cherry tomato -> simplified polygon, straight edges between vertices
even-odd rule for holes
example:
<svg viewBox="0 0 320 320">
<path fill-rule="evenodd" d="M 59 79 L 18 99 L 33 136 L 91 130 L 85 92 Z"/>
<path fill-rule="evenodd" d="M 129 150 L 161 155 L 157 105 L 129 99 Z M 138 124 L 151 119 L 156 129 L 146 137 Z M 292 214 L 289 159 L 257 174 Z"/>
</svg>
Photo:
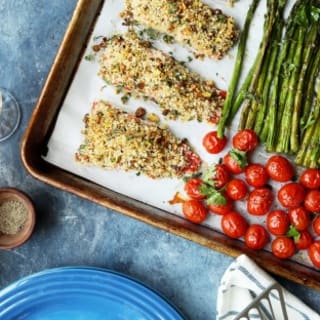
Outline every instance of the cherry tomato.
<svg viewBox="0 0 320 320">
<path fill-rule="evenodd" d="M 230 212 L 233 206 L 233 202 L 227 197 L 226 198 L 227 203 L 224 205 L 212 204 L 208 204 L 208 209 L 212 212 L 219 215 L 224 215 L 229 212 Z"/>
<path fill-rule="evenodd" d="M 207 216 L 207 210 L 203 203 L 196 200 L 187 200 L 189 201 L 185 201 L 182 205 L 182 211 L 186 219 L 190 221 L 198 224 L 204 221 Z"/>
<path fill-rule="evenodd" d="M 249 164 L 245 169 L 245 175 L 247 183 L 252 186 L 257 188 L 262 187 L 266 185 L 268 181 L 268 174 L 266 169 L 263 165 L 259 164 Z"/>
<path fill-rule="evenodd" d="M 304 230 L 305 231 L 300 231 L 300 235 L 299 240 L 295 241 L 295 243 L 296 247 L 300 250 L 308 249 L 311 245 L 313 243 L 313 239 L 311 235 L 308 231 Z"/>
<path fill-rule="evenodd" d="M 273 156 L 271 157 L 270 157 L 266 164 L 266 168 L 267 172 L 271 179 L 272 179 L 279 182 L 284 182 L 288 181 L 292 179 L 294 175 L 294 171 L 292 166 L 291 164 L 285 157 L 281 156 Z"/>
<path fill-rule="evenodd" d="M 302 174 L 300 178 L 300 181 L 302 185 L 309 189 L 315 189 L 320 188 L 320 170 L 318 169 L 306 169 Z"/>
<path fill-rule="evenodd" d="M 298 207 L 289 209 L 288 214 L 288 216 L 292 225 L 299 231 L 302 231 L 307 229 L 311 221 L 310 217 L 310 213 L 303 207 Z"/>
<path fill-rule="evenodd" d="M 296 248 L 293 239 L 288 237 L 280 236 L 273 240 L 271 247 L 272 253 L 277 257 L 282 259 L 286 259 L 289 258 L 295 254 Z"/>
<path fill-rule="evenodd" d="M 292 182 L 287 184 L 283 185 L 278 192 L 278 199 L 282 206 L 286 208 L 292 208 L 300 206 L 300 205 L 304 200 L 305 196 L 305 192 L 304 188 L 301 184 Z"/>
<path fill-rule="evenodd" d="M 225 136 L 222 137 L 224 138 L 218 138 L 217 133 L 217 131 L 209 131 L 204 137 L 202 141 L 202 143 L 207 152 L 211 154 L 216 154 L 222 151 L 224 148 L 227 142 L 227 140 Z"/>
<path fill-rule="evenodd" d="M 310 190 L 307 194 L 304 200 L 304 205 L 306 209 L 312 212 L 320 212 L 320 190 Z"/>
<path fill-rule="evenodd" d="M 214 174 L 212 178 L 212 179 L 214 182 L 215 187 L 218 189 L 222 188 L 230 179 L 230 175 L 226 168 L 223 164 L 217 164 L 215 165 Z"/>
<path fill-rule="evenodd" d="M 314 219 L 312 224 L 314 232 L 318 235 L 320 235 L 320 215 L 319 215 L 314 218 L 316 219 Z"/>
<path fill-rule="evenodd" d="M 223 161 L 223 163 L 227 169 L 231 174 L 239 174 L 243 172 L 244 170 L 244 166 L 239 163 L 239 162 L 234 159 L 230 153 L 228 153 L 224 156 Z"/>
<path fill-rule="evenodd" d="M 250 214 L 255 215 L 262 215 L 266 214 L 269 210 L 272 204 L 273 200 L 273 196 L 271 190 L 268 188 L 259 188 L 254 190 L 253 190 L 249 195 L 247 203 L 247 209 Z"/>
<path fill-rule="evenodd" d="M 268 233 L 265 228 L 261 225 L 257 224 L 253 224 L 248 227 L 248 228 L 245 234 L 245 244 L 246 244 L 248 248 L 252 249 L 257 250 L 263 249 L 267 243 L 269 239 L 269 237 Z"/>
<path fill-rule="evenodd" d="M 320 268 L 320 240 L 318 240 L 311 244 L 311 246 L 309 248 L 308 254 L 310 259 L 314 266 L 315 266 L 318 268 Z"/>
<path fill-rule="evenodd" d="M 285 235 L 289 227 L 290 223 L 289 217 L 288 216 L 285 211 L 281 210 L 272 210 L 267 216 L 266 223 L 268 231 L 274 235 Z"/>
<path fill-rule="evenodd" d="M 236 133 L 233 138 L 233 147 L 241 151 L 243 151 L 248 152 L 254 150 L 258 144 L 258 137 L 254 130 L 248 129 L 243 129 Z"/>
<path fill-rule="evenodd" d="M 184 188 L 185 191 L 188 196 L 192 199 L 197 200 L 201 200 L 205 198 L 205 196 L 201 194 L 199 188 L 201 184 L 202 186 L 203 182 L 200 178 L 191 178 L 185 183 Z"/>
<path fill-rule="evenodd" d="M 232 238 L 238 238 L 245 235 L 245 234 L 247 227 L 247 223 L 243 216 L 239 213 L 235 211 L 230 211 L 223 216 L 221 220 L 221 226 L 224 233 L 228 236 Z"/>
<path fill-rule="evenodd" d="M 247 186 L 243 180 L 239 179 L 231 179 L 233 180 L 229 181 L 226 187 L 226 193 L 229 198 L 233 200 L 240 200 L 244 199 L 247 193 Z"/>
</svg>

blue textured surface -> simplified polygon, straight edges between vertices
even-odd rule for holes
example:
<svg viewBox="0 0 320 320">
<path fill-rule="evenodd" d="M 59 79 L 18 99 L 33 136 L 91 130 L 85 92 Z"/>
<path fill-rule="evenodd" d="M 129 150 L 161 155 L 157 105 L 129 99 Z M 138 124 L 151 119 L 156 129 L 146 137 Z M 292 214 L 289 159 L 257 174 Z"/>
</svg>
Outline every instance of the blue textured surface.
<svg viewBox="0 0 320 320">
<path fill-rule="evenodd" d="M 127 276 L 100 268 L 84 267 L 62 267 L 47 270 L 24 278 L 14 283 L 0 292 L 0 319 L 5 320 L 17 319 L 22 320 L 91 320 L 106 319 L 121 320 L 125 319 L 136 320 L 183 320 L 181 313 L 153 290 Z"/>
<path fill-rule="evenodd" d="M 215 319 L 217 291 L 220 278 L 232 260 L 231 258 L 122 215 L 41 183 L 30 176 L 22 166 L 19 154 L 19 146 L 23 134 L 75 6 L 77 0 L 53 0 L 0 0 L 0 85 L 12 91 L 22 107 L 22 122 L 17 132 L 6 142 L 0 144 L 0 186 L 19 187 L 30 195 L 36 203 L 38 218 L 34 234 L 26 244 L 14 250 L 0 252 L 0 289 L 24 276 L 49 268 L 70 265 L 88 265 L 106 268 L 124 273 L 134 277 L 156 289 L 180 309 L 188 318 L 202 320 Z M 280 279 L 281 283 L 318 312 L 320 312 L 320 292 Z"/>
</svg>

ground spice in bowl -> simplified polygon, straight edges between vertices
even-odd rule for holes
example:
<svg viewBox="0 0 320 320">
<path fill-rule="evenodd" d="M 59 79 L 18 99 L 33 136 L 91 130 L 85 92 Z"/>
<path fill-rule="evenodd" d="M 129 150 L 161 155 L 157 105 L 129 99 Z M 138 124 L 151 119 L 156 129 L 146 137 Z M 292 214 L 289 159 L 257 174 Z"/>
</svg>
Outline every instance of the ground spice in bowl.
<svg viewBox="0 0 320 320">
<path fill-rule="evenodd" d="M 26 221 L 27 217 L 28 211 L 25 205 L 21 201 L 13 199 L 0 203 L 0 233 L 6 234 L 13 235 L 17 233 L 22 230 Z"/>
<path fill-rule="evenodd" d="M 36 217 L 34 204 L 29 196 L 22 191 L 15 188 L 0 188 L 0 249 L 11 249 L 21 245 L 28 240 L 32 233 L 34 228 Z"/>
</svg>

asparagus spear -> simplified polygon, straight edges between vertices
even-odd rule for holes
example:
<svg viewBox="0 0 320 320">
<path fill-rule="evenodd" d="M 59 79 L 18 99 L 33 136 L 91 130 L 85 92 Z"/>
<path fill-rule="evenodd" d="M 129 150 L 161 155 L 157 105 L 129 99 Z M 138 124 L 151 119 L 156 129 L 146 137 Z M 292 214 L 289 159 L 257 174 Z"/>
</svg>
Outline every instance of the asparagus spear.
<svg viewBox="0 0 320 320">
<path fill-rule="evenodd" d="M 272 44 L 272 51 L 268 70 L 262 97 L 262 105 L 258 111 L 254 129 L 259 136 L 262 141 L 265 141 L 268 132 L 266 130 L 262 130 L 264 127 L 267 128 L 269 122 L 273 120 L 271 112 L 272 108 L 276 108 L 276 103 L 278 88 L 276 81 L 278 81 L 277 72 L 281 65 L 278 61 L 281 61 L 280 43 L 282 34 L 283 24 L 283 19 L 280 19 L 277 23 L 275 27 L 275 36 L 274 40 Z M 272 93 L 272 89 L 274 91 L 274 95 L 270 95 L 270 99 L 268 94 Z"/>
<path fill-rule="evenodd" d="M 254 14 L 259 3 L 259 0 L 253 0 L 249 8 L 244 25 L 242 32 L 240 36 L 239 44 L 236 59 L 236 61 L 231 81 L 228 89 L 228 93 L 223 106 L 222 115 L 219 122 L 218 127 L 218 137 L 222 138 L 224 134 L 225 125 L 229 118 L 232 105 L 240 76 L 241 70 L 243 63 L 248 35 L 249 30 Z"/>
<path fill-rule="evenodd" d="M 301 66 L 301 60 L 304 42 L 305 33 L 305 29 L 303 27 L 299 27 L 297 33 L 297 46 L 296 51 L 293 62 L 294 66 L 294 70 L 290 77 L 289 86 L 286 101 L 281 120 L 281 126 L 279 132 L 279 139 L 276 147 L 276 151 L 279 152 L 290 153 L 290 137 L 292 122 L 292 116 L 294 99 L 296 90 L 299 73 Z"/>
<path fill-rule="evenodd" d="M 318 141 L 320 138 L 320 132 L 317 133 L 317 131 L 320 127 L 320 81 L 317 90 L 317 95 L 313 111 L 309 117 L 308 125 L 303 136 L 302 144 L 297 154 L 295 159 L 295 163 L 299 165 L 306 166 L 306 167 L 310 165 L 310 161 L 311 151 L 310 149 L 314 143 L 315 140 L 318 136 Z M 319 160 L 320 162 L 319 155 L 317 161 L 318 162 L 317 166 L 320 165 Z M 317 148 L 320 149 L 320 146 Z"/>
<path fill-rule="evenodd" d="M 274 0 L 269 0 L 271 1 L 267 1 L 267 13 L 264 27 L 263 36 L 256 58 L 256 64 L 255 69 L 252 75 L 250 84 L 248 88 L 249 95 L 254 95 L 260 75 L 260 72 L 263 66 L 265 56 L 269 43 L 273 28 L 273 26 L 279 12 L 278 12 L 277 8 L 278 1 Z M 242 112 L 239 129 L 243 129 L 245 125 L 244 124 L 250 109 L 250 100 L 247 99 L 243 107 Z"/>
<path fill-rule="evenodd" d="M 318 29 L 318 24 L 313 24 L 310 29 L 307 36 L 305 44 L 305 48 L 303 54 L 303 60 L 298 82 L 297 89 L 295 94 L 295 98 L 293 111 L 292 122 L 292 126 L 290 140 L 291 150 L 294 154 L 299 150 L 299 136 L 300 138 L 299 131 L 299 120 L 301 113 L 301 106 L 303 93 L 302 89 L 304 84 L 306 72 L 311 58 L 317 37 Z"/>
<path fill-rule="evenodd" d="M 303 104 L 303 109 L 300 121 L 301 133 L 302 137 L 304 133 L 307 126 L 308 127 L 309 120 L 310 116 L 311 113 L 310 113 L 314 99 L 314 90 L 317 77 L 318 74 L 320 69 L 320 50 L 317 50 L 314 57 L 313 58 L 313 62 L 309 65 L 308 78 L 304 92 L 305 92 L 305 98 Z"/>
</svg>

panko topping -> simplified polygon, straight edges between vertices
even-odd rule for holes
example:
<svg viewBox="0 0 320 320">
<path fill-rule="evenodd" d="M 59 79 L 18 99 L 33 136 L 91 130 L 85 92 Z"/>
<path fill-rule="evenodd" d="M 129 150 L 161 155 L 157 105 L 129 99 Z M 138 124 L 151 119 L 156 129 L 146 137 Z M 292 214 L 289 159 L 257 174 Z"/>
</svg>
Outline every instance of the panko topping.
<svg viewBox="0 0 320 320">
<path fill-rule="evenodd" d="M 126 0 L 126 10 L 120 15 L 129 23 L 140 24 L 166 34 L 172 37 L 178 42 L 186 44 L 194 50 L 197 54 L 212 58 L 221 59 L 237 41 L 239 34 L 239 30 L 235 22 L 234 18 L 223 14 L 221 10 L 212 8 L 198 0 Z"/>
<path fill-rule="evenodd" d="M 100 66 L 99 75 L 103 78 L 105 82 L 114 86 L 125 92 L 141 98 L 148 99 L 158 104 L 163 114 L 169 119 L 187 121 L 195 120 L 215 123 L 218 121 L 225 98 L 225 92 L 217 89 L 213 81 L 204 79 L 194 72 L 190 71 L 183 63 L 179 62 L 169 55 L 153 47 L 150 42 L 140 39 L 132 30 L 123 35 L 116 35 L 111 38 L 106 40 L 103 51 L 100 57 Z"/>
<path fill-rule="evenodd" d="M 179 178 L 186 174 L 197 172 L 201 164 L 201 159 L 194 152 L 186 140 L 175 137 L 167 127 L 161 127 L 158 123 L 140 118 L 133 114 L 127 113 L 113 106 L 109 102 L 103 101 L 95 101 L 90 114 L 86 114 L 84 118 L 85 127 L 83 131 L 84 136 L 84 140 L 75 155 L 75 159 L 82 164 L 96 166 L 108 169 L 120 169 L 125 171 L 134 170 L 138 176 L 142 173 L 152 178 Z"/>
</svg>

